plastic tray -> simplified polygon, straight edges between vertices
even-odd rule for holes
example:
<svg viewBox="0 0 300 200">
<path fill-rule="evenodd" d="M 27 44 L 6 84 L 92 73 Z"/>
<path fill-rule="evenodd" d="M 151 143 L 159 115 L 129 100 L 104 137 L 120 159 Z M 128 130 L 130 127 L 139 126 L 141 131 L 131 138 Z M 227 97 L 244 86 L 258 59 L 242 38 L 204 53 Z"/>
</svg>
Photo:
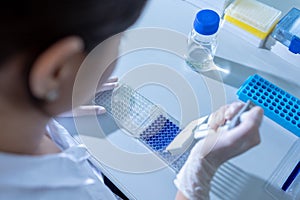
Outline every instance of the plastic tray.
<svg viewBox="0 0 300 200">
<path fill-rule="evenodd" d="M 286 155 L 281 161 L 277 168 L 273 173 L 267 183 L 265 188 L 267 192 L 271 195 L 276 199 L 281 200 L 299 200 L 300 198 L 300 175 L 298 170 L 298 174 L 291 183 L 289 179 L 291 176 L 294 171 L 295 173 L 295 166 L 299 165 L 300 159 L 300 139 L 298 139 L 289 150 Z M 284 186 L 287 182 L 290 182 L 288 187 L 284 190 L 283 188 Z"/>
<path fill-rule="evenodd" d="M 271 32 L 273 27 L 275 26 L 279 19 L 281 14 L 281 11 L 255 0 L 250 0 L 246 1 L 236 1 L 228 6 L 227 10 L 226 8 L 224 19 L 229 22 L 254 35 L 262 39 L 266 38 L 269 33 Z"/>
<path fill-rule="evenodd" d="M 105 107 L 107 111 L 115 120 L 117 124 L 118 124 L 136 138 L 168 164 L 171 168 L 177 172 L 179 171 L 185 162 L 189 154 L 189 150 L 180 155 L 174 155 L 164 150 L 180 132 L 179 122 L 159 107 L 157 106 L 149 100 L 126 84 L 122 84 L 113 91 L 106 91 L 97 94 L 94 100 L 94 103 Z"/>
<path fill-rule="evenodd" d="M 300 29 L 299 25 L 300 19 L 300 10 L 296 8 L 292 8 L 279 22 L 276 26 L 271 35 L 272 37 L 283 44 L 288 47 L 290 51 L 296 54 L 300 54 Z"/>
<path fill-rule="evenodd" d="M 125 129 L 131 134 L 137 138 L 145 128 L 151 124 L 155 117 L 155 115 L 159 110 L 159 108 L 139 93 L 134 91 L 133 89 L 126 85 L 121 85 L 121 86 L 112 91 L 108 91 L 102 92 L 96 95 L 94 102 L 106 108 L 107 112 L 112 115 L 117 123 Z"/>
<path fill-rule="evenodd" d="M 294 96 L 290 94 L 256 74 L 249 77 L 240 88 L 237 92 L 239 99 L 246 102 L 249 99 L 253 101 L 256 105 L 260 106 L 264 109 L 265 115 L 280 125 L 293 133 L 299 137 L 300 135 L 300 100 Z"/>
</svg>

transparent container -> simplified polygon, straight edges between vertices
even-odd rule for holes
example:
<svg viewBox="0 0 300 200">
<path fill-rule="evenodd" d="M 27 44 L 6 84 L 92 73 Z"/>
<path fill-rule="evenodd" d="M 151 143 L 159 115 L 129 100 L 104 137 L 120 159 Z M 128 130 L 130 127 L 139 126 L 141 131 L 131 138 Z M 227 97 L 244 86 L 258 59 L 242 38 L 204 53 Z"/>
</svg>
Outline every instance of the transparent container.
<svg viewBox="0 0 300 200">
<path fill-rule="evenodd" d="M 213 65 L 213 59 L 216 51 L 217 45 L 217 34 L 219 26 L 220 18 L 218 14 L 215 11 L 206 9 L 207 10 L 202 10 L 198 12 L 195 18 L 192 31 L 190 33 L 188 39 L 187 51 L 186 56 L 186 62 L 194 71 L 198 72 L 207 71 L 211 69 Z"/>
<path fill-rule="evenodd" d="M 300 171 L 299 167 L 300 159 L 300 139 L 298 139 L 289 150 L 285 157 L 283 158 L 278 166 L 265 186 L 265 190 L 276 200 L 300 200 Z"/>
<path fill-rule="evenodd" d="M 271 35 L 272 37 L 283 44 L 288 47 L 290 51 L 296 54 L 300 54 L 300 10 L 296 8 L 292 8 L 280 21 L 276 26 L 274 30 Z"/>
</svg>

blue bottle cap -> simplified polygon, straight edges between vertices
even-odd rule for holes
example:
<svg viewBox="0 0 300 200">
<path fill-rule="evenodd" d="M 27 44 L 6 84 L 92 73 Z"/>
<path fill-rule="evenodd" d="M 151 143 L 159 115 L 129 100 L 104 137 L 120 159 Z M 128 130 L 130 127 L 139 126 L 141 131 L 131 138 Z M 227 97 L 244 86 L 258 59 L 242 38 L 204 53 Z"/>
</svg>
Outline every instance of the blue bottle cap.
<svg viewBox="0 0 300 200">
<path fill-rule="evenodd" d="M 194 28 L 199 34 L 206 35 L 211 35 L 217 32 L 217 31 L 219 27 L 220 18 L 218 14 L 214 11 L 212 10 L 206 9 L 198 12 L 194 21 Z"/>
<path fill-rule="evenodd" d="M 294 35 L 289 46 L 289 50 L 294 53 L 296 54 L 300 53 L 300 38 Z"/>
</svg>

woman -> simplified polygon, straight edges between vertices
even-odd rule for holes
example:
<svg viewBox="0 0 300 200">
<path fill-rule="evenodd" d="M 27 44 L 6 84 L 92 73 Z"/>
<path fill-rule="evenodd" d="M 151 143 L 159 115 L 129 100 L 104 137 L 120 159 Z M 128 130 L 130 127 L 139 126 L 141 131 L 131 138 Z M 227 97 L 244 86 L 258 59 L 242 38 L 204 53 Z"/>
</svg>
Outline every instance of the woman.
<svg viewBox="0 0 300 200">
<path fill-rule="evenodd" d="M 112 192 L 103 184 L 100 171 L 89 160 L 90 156 L 84 146 L 76 143 L 68 133 L 57 123 L 50 118 L 71 109 L 72 105 L 72 90 L 77 72 L 81 64 L 90 50 L 109 37 L 124 30 L 134 23 L 140 14 L 146 1 L 141 0 L 87 0 L 83 1 L 75 0 L 70 1 L 64 0 L 38 1 L 34 0 L 22 1 L 11 0 L 1 4 L 0 11 L 1 28 L 0 35 L 0 108 L 1 112 L 0 155 L 0 199 L 114 199 Z M 255 108 L 244 115 L 242 123 L 236 128 L 223 133 L 224 137 L 220 139 L 210 152 L 199 157 L 199 143 L 193 150 L 187 162 L 177 177 L 175 183 L 179 190 L 176 199 L 203 199 L 208 198 L 209 184 L 215 170 L 228 159 L 245 151 L 259 142 L 258 128 L 262 117 L 262 109 Z M 219 110 L 211 124 L 213 129 L 232 117 L 240 108 L 242 104 L 233 104 Z M 77 105 L 85 103 L 86 98 L 93 93 L 86 86 L 77 100 Z M 100 84 L 104 83 L 115 66 L 111 66 L 101 77 Z M 117 54 L 118 41 L 109 44 L 108 48 Z"/>
</svg>

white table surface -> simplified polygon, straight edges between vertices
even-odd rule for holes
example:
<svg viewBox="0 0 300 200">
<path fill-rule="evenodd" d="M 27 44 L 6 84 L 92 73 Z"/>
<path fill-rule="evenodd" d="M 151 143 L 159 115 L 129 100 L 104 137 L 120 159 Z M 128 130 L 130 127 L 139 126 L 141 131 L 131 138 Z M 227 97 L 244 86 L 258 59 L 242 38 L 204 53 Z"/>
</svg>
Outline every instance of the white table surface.
<svg viewBox="0 0 300 200">
<path fill-rule="evenodd" d="M 227 85 L 200 75 L 187 68 L 183 59 L 173 54 L 157 49 L 144 49 L 121 56 L 113 75 L 119 76 L 122 82 L 132 79 L 138 80 L 135 84 L 145 84 L 140 86 L 139 91 L 153 102 L 159 105 L 180 122 L 183 114 L 181 108 L 187 106 L 180 104 L 181 98 L 174 90 L 168 88 L 167 84 L 178 83 L 178 92 L 185 88 L 185 84 L 189 85 L 195 96 L 195 101 L 198 107 L 187 107 L 191 114 L 181 125 L 185 124 L 187 120 L 191 120 L 199 116 L 209 114 L 213 108 L 211 90 L 218 88 L 224 88 L 224 93 L 217 104 L 228 103 L 237 100 L 236 93 L 237 89 L 234 84 Z M 93 152 L 103 152 L 115 162 L 124 164 L 114 166 L 103 163 L 102 167 L 105 174 L 131 199 L 137 199 L 148 200 L 159 199 L 163 200 L 174 199 L 176 191 L 173 181 L 176 173 L 168 167 L 146 172 L 132 172 L 136 167 L 141 169 L 147 165 L 147 159 L 141 159 L 143 153 L 150 152 L 142 144 L 119 128 L 114 124 L 112 118 L 107 114 L 97 117 L 107 136 L 108 141 L 120 150 L 128 153 L 124 155 L 138 154 L 138 162 L 133 162 L 131 157 L 122 157 L 123 154 L 115 154 L 98 142 L 97 129 L 88 117 L 78 119 L 85 128 L 81 136 L 86 137 L 84 141 L 88 142 L 87 146 L 91 148 Z M 236 167 L 235 174 L 242 173 L 250 179 L 247 188 L 240 188 L 232 199 L 272 199 L 265 191 L 263 186 L 270 177 L 291 146 L 299 138 L 265 117 L 261 127 L 261 144 L 246 153 L 231 160 L 230 163 Z M 217 52 L 217 56 L 241 63 L 259 72 L 267 74 L 271 81 L 297 97 L 300 97 L 298 79 L 300 70 L 300 66 L 295 66 L 287 63 L 279 57 L 264 49 L 259 49 L 238 38 L 226 32 L 221 30 L 219 34 L 219 44 Z M 132 28 L 151 27 L 165 28 L 187 35 L 190 30 L 194 16 L 198 8 L 191 4 L 181 0 L 150 0 L 142 16 Z M 154 62 L 152 72 L 150 67 L 144 83 L 130 72 L 144 68 L 140 66 Z M 226 186 L 222 187 L 218 182 L 211 195 L 211 199 L 226 199 Z M 71 118 L 57 118 L 72 133 L 76 135 L 77 131 Z M 175 75 L 162 73 L 165 71 L 156 72 L 154 67 L 159 64 L 165 66 L 168 73 L 168 68 L 173 70 Z M 150 83 L 159 80 L 169 80 L 160 84 Z M 186 83 L 181 83 L 178 74 L 184 79 Z M 279 6 L 281 1 L 277 1 L 274 5 Z M 299 1 L 286 1 L 293 4 Z M 245 76 L 241 68 L 241 77 Z M 102 153 L 100 153 L 98 159 L 101 160 Z M 277 78 L 272 75 L 282 78 Z"/>
</svg>

